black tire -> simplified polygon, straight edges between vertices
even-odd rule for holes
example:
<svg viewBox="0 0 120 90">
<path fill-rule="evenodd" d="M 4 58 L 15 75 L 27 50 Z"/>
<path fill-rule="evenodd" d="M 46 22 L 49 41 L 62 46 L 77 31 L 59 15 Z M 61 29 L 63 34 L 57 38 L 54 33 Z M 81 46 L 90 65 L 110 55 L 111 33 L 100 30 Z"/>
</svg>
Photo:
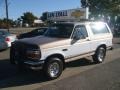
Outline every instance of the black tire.
<svg viewBox="0 0 120 90">
<path fill-rule="evenodd" d="M 45 75 L 49 78 L 47 79 L 52 79 L 52 80 L 57 78 L 62 74 L 63 68 L 63 63 L 61 59 L 54 57 L 53 57 L 49 58 L 49 59 L 45 65 L 44 69 Z"/>
<path fill-rule="evenodd" d="M 95 53 L 92 57 L 93 57 L 93 61 L 96 63 L 102 63 L 104 61 L 106 54 L 106 48 L 101 46 L 101 47 L 98 48 Z"/>
</svg>

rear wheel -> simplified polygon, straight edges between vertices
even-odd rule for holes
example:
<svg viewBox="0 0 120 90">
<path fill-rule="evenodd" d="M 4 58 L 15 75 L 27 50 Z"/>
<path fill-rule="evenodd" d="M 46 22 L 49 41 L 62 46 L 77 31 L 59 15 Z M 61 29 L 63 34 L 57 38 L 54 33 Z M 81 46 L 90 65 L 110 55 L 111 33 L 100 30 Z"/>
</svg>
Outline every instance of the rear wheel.
<svg viewBox="0 0 120 90">
<path fill-rule="evenodd" d="M 106 51 L 105 47 L 99 47 L 96 52 L 93 56 L 93 59 L 95 63 L 102 63 L 104 60 L 106 55 Z"/>
<path fill-rule="evenodd" d="M 49 58 L 49 61 L 45 64 L 45 68 L 44 71 L 46 75 L 49 79 L 55 79 L 59 77 L 62 73 L 63 69 L 63 63 L 61 59 L 52 57 L 53 58 Z"/>
</svg>

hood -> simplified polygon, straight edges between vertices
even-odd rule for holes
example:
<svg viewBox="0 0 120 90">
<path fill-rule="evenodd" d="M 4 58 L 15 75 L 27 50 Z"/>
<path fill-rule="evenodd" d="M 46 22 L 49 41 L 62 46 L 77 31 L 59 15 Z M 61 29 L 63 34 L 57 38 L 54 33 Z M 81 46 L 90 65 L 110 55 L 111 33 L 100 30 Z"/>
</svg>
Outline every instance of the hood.
<svg viewBox="0 0 120 90">
<path fill-rule="evenodd" d="M 20 39 L 19 42 L 21 42 L 29 44 L 34 44 L 40 46 L 40 48 L 47 49 L 45 48 L 50 48 L 63 45 L 68 44 L 69 39 L 63 38 L 54 38 L 42 36 L 38 36 L 36 37 L 28 38 Z"/>
</svg>

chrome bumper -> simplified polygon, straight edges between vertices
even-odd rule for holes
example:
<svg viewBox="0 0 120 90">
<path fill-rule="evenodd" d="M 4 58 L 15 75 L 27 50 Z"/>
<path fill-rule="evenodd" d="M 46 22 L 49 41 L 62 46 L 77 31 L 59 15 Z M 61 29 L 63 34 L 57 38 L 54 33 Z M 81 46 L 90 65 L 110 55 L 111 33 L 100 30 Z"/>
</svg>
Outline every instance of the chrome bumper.
<svg viewBox="0 0 120 90">
<path fill-rule="evenodd" d="M 113 46 L 109 46 L 108 48 L 107 46 L 107 50 L 113 50 L 114 49 Z"/>
</svg>

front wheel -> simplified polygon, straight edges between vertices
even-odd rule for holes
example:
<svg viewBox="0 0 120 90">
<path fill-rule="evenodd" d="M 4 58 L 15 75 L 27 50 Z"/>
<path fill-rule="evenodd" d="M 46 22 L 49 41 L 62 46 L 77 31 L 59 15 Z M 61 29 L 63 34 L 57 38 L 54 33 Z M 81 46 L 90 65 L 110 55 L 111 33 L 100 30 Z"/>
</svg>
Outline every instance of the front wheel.
<svg viewBox="0 0 120 90">
<path fill-rule="evenodd" d="M 63 68 L 63 64 L 62 60 L 61 60 L 58 58 L 50 58 L 48 62 L 46 63 L 44 71 L 48 78 L 51 79 L 55 79 L 59 77 L 62 73 Z"/>
<path fill-rule="evenodd" d="M 96 52 L 93 56 L 93 59 L 95 63 L 102 63 L 104 61 L 106 54 L 106 49 L 103 47 L 99 47 Z"/>
</svg>

